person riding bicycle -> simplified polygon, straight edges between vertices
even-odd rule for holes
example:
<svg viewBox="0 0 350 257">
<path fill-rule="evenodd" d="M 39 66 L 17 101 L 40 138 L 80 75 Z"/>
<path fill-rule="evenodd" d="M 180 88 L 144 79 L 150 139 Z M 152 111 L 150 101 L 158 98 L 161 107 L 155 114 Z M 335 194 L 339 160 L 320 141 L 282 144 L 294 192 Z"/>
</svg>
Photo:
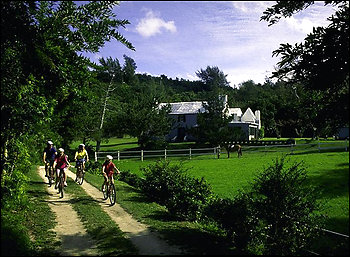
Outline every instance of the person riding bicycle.
<svg viewBox="0 0 350 257">
<path fill-rule="evenodd" d="M 57 155 L 57 151 L 55 147 L 54 146 L 52 141 L 48 141 L 46 146 L 43 151 L 43 161 L 45 165 L 45 173 L 46 171 L 45 177 L 49 177 L 48 170 L 49 170 L 49 166 L 52 166 Z"/>
<path fill-rule="evenodd" d="M 85 162 L 87 162 L 89 161 L 89 157 L 84 144 L 80 144 L 78 150 L 75 154 L 75 156 L 74 158 L 76 162 L 76 167 L 77 169 L 80 165 L 81 163 L 83 166 L 83 172 L 85 172 Z"/>
<path fill-rule="evenodd" d="M 67 175 L 66 171 L 70 164 L 68 160 L 68 156 L 64 154 L 64 149 L 62 148 L 60 148 L 58 149 L 59 153 L 56 157 L 54 164 L 56 169 L 57 175 L 56 180 L 56 184 L 55 188 L 57 188 L 59 183 L 59 179 L 60 171 L 62 168 L 65 174 L 64 179 L 64 186 L 67 186 Z"/>
<path fill-rule="evenodd" d="M 107 155 L 106 158 L 106 159 L 102 166 L 102 173 L 104 177 L 105 181 L 105 183 L 108 182 L 108 177 L 112 178 L 111 179 L 111 181 L 114 185 L 113 173 L 114 175 L 114 170 L 116 170 L 118 175 L 120 172 L 113 162 L 112 163 L 113 157 L 111 155 Z"/>
</svg>

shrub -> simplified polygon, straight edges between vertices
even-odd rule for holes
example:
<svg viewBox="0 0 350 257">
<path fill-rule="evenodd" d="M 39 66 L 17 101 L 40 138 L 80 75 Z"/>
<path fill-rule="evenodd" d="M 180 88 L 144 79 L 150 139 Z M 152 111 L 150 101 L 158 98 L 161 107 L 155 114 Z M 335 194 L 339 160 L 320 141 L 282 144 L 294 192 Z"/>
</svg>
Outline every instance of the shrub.
<svg viewBox="0 0 350 257">
<path fill-rule="evenodd" d="M 203 208 L 209 200 L 212 194 L 210 187 L 203 178 L 199 179 L 193 178 L 188 176 L 183 168 L 180 164 L 170 165 L 169 161 L 159 161 L 142 169 L 143 170 L 145 177 L 142 188 L 145 193 L 152 199 L 157 202 L 166 206 L 169 212 L 173 215 L 186 220 L 196 220 L 201 217 Z"/>
<path fill-rule="evenodd" d="M 92 174 L 97 175 L 101 175 L 102 167 L 103 162 L 101 161 L 88 161 L 90 162 L 86 162 L 85 167 L 86 171 Z"/>
<path fill-rule="evenodd" d="M 132 173 L 128 170 L 126 171 L 121 171 L 120 173 L 119 180 L 123 181 L 134 187 L 141 189 L 143 184 L 143 179 L 138 176 L 137 175 Z"/>
<path fill-rule="evenodd" d="M 285 157 L 282 157 L 280 160 L 276 159 L 271 165 L 258 175 L 252 184 L 252 190 L 250 194 L 252 207 L 248 208 L 254 212 L 249 214 L 259 221 L 252 229 L 254 241 L 250 242 L 251 250 L 257 254 L 276 255 L 291 255 L 298 254 L 310 244 L 311 240 L 317 237 L 321 224 L 323 224 L 323 217 L 318 212 L 321 207 L 320 203 L 316 201 L 318 193 L 315 187 L 307 186 L 305 184 L 307 177 L 303 162 L 293 164 L 286 168 Z"/>
<path fill-rule="evenodd" d="M 205 211 L 205 217 L 209 220 L 216 222 L 219 226 L 226 231 L 226 235 L 228 239 L 232 240 L 237 248 L 242 251 L 246 250 L 248 243 L 252 240 L 251 235 L 252 237 L 251 229 L 255 226 L 257 222 L 254 215 L 250 215 L 254 212 L 251 208 L 252 206 L 252 200 L 248 194 L 240 193 L 237 197 L 233 199 L 223 198 L 215 198 L 211 203 L 206 206 Z"/>
</svg>

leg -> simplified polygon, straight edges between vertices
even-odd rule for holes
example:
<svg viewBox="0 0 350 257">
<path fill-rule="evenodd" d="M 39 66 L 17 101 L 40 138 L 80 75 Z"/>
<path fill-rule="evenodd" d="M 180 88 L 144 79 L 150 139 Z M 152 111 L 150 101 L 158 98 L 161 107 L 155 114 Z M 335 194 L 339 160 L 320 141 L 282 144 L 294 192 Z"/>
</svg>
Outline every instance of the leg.
<svg viewBox="0 0 350 257">
<path fill-rule="evenodd" d="M 44 176 L 48 177 L 48 163 L 49 162 L 45 161 L 45 171 L 46 175 Z"/>
<path fill-rule="evenodd" d="M 111 179 L 111 183 L 114 184 L 114 180 L 113 173 L 110 178 Z"/>
</svg>

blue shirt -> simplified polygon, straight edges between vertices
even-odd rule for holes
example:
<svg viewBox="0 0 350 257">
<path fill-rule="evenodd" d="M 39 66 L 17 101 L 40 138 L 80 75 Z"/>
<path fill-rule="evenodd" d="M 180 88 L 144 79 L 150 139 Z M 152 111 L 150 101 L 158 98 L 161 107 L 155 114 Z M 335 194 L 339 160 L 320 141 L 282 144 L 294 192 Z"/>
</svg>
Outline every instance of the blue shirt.
<svg viewBox="0 0 350 257">
<path fill-rule="evenodd" d="M 54 160 L 56 156 L 55 153 L 58 151 L 54 148 L 56 147 L 48 148 L 46 147 L 43 152 L 46 152 L 46 159 L 50 160 Z"/>
</svg>

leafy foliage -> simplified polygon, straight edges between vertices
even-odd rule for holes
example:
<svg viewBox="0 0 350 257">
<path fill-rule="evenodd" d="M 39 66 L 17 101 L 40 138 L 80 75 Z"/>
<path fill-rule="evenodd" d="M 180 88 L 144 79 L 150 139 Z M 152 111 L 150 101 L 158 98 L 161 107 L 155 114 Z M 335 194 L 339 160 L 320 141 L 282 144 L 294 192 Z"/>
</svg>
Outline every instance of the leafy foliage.
<svg viewBox="0 0 350 257">
<path fill-rule="evenodd" d="M 202 214 L 202 210 L 212 195 L 210 187 L 203 178 L 198 179 L 188 176 L 180 165 L 170 165 L 169 161 L 159 161 L 143 169 L 145 179 L 142 188 L 145 193 L 153 200 L 161 204 L 166 206 L 169 212 L 176 217 L 187 220 L 196 220 L 200 218 Z"/>
<path fill-rule="evenodd" d="M 29 165 L 40 160 L 43 145 L 49 140 L 53 140 L 55 144 L 66 148 L 71 141 L 79 135 L 82 117 L 89 115 L 89 110 L 83 107 L 85 103 L 93 102 L 95 97 L 90 94 L 92 75 L 88 68 L 90 63 L 87 59 L 78 54 L 78 51 L 96 52 L 105 42 L 114 38 L 133 50 L 132 45 L 116 30 L 120 27 L 124 27 L 129 22 L 116 19 L 112 8 L 118 3 L 98 1 L 77 4 L 72 1 L 62 1 L 58 2 L 48 1 L 8 1 L 1 4 L 1 149 L 1 198 L 2 211 L 25 211 L 27 198 L 25 187 Z M 7 231 L 10 235 L 18 235 L 17 231 Z M 11 230 L 14 228 L 9 226 L 5 228 Z M 24 238 L 21 242 L 26 243 Z"/>
<path fill-rule="evenodd" d="M 349 94 L 349 62 L 348 58 L 349 54 L 349 3 L 346 1 L 325 1 L 325 5 L 330 4 L 337 6 L 337 11 L 329 18 L 330 24 L 326 27 L 318 27 L 313 29 L 313 32 L 308 35 L 303 42 L 293 46 L 287 43 L 281 44 L 279 49 L 273 51 L 273 56 L 281 56 L 281 61 L 277 64 L 278 70 L 273 73 L 273 77 L 286 80 L 291 84 L 301 84 L 314 95 L 318 97 L 316 104 L 326 122 L 321 123 L 316 115 L 309 115 L 312 122 L 317 129 L 326 133 L 334 133 L 340 126 L 349 126 L 349 104 L 348 100 Z M 299 11 L 303 10 L 315 2 L 312 1 L 283 1 L 276 4 L 265 11 L 261 19 L 270 22 L 270 25 L 274 24 L 282 17 L 288 17 Z M 341 109 L 337 107 L 341 105 Z"/>
</svg>

